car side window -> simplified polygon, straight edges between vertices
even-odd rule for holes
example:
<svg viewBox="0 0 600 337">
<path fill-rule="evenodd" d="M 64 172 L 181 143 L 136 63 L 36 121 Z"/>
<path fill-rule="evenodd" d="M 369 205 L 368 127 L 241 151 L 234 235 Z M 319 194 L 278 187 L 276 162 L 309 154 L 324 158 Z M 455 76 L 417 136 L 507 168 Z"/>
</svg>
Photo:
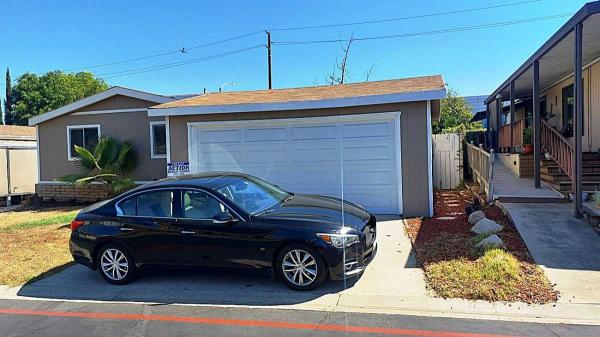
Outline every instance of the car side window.
<svg viewBox="0 0 600 337">
<path fill-rule="evenodd" d="M 228 208 L 212 196 L 205 192 L 194 190 L 185 190 L 182 194 L 182 218 L 201 219 L 211 219 L 217 215 L 224 212 L 229 213 Z"/>
<path fill-rule="evenodd" d="M 169 190 L 159 190 L 161 191 L 156 191 L 144 193 L 137 196 L 137 216 L 162 217 L 173 217 L 173 192 Z"/>
<path fill-rule="evenodd" d="M 120 202 L 119 205 L 120 210 L 122 215 L 130 216 L 134 216 L 137 215 L 137 196 L 133 196 Z"/>
</svg>

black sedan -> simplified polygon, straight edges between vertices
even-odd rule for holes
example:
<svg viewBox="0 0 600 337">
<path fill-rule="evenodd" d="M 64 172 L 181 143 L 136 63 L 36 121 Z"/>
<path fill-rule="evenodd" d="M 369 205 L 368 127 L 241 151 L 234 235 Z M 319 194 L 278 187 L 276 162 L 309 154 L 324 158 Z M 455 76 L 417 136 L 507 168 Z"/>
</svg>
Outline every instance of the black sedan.
<svg viewBox="0 0 600 337">
<path fill-rule="evenodd" d="M 299 290 L 309 290 L 318 287 L 326 278 L 339 279 L 361 273 L 374 256 L 376 249 L 376 218 L 358 205 L 330 197 L 290 193 L 255 177 L 246 174 L 218 172 L 164 179 L 141 186 L 117 197 L 83 209 L 71 223 L 70 251 L 76 261 L 100 272 L 105 281 L 115 284 L 125 284 L 133 279 L 137 268 L 155 265 L 226 267 L 264 269 L 272 270 L 287 286 Z"/>
</svg>

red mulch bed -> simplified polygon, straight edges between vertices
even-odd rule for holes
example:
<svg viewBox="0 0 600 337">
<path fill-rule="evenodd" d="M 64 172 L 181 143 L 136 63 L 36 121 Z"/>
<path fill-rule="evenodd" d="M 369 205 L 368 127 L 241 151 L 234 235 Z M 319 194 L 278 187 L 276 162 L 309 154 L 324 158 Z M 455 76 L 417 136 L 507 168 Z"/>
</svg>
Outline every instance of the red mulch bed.
<svg viewBox="0 0 600 337">
<path fill-rule="evenodd" d="M 475 262 L 480 256 L 473 250 L 473 239 L 475 235 L 469 230 L 473 226 L 469 224 L 465 209 L 468 203 L 473 201 L 473 196 L 468 189 L 458 191 L 446 190 L 435 192 L 434 201 L 435 215 L 431 218 L 413 218 L 405 220 L 407 232 L 413 243 L 419 264 L 426 270 L 427 265 L 437 262 L 464 259 Z M 527 275 L 541 274 L 544 279 L 542 270 L 538 268 L 516 228 L 500 208 L 495 206 L 484 206 L 486 217 L 504 226 L 504 229 L 497 235 L 503 240 L 507 251 L 520 261 L 522 272 Z M 558 297 L 558 292 L 554 291 L 551 285 L 546 281 L 546 285 L 525 283 L 519 286 L 519 294 L 510 301 L 521 301 L 529 303 L 547 303 L 556 301 Z"/>
<path fill-rule="evenodd" d="M 425 264 L 441 260 L 464 257 L 472 260 L 476 259 L 471 250 L 470 240 L 475 236 L 469 231 L 472 226 L 468 223 L 465 209 L 468 203 L 473 201 L 472 194 L 467 190 L 453 191 L 446 190 L 434 192 L 434 204 L 435 214 L 433 218 L 422 219 L 418 218 L 407 219 L 407 232 L 413 241 L 420 263 Z M 498 235 L 506 245 L 506 251 L 512 254 L 522 262 L 534 263 L 528 249 L 514 225 L 498 206 L 487 206 L 484 210 L 487 218 L 495 221 L 505 227 Z M 428 249 L 430 244 L 443 237 L 450 238 L 449 244 L 455 246 L 446 252 L 448 256 L 432 256 L 423 250 Z"/>
</svg>

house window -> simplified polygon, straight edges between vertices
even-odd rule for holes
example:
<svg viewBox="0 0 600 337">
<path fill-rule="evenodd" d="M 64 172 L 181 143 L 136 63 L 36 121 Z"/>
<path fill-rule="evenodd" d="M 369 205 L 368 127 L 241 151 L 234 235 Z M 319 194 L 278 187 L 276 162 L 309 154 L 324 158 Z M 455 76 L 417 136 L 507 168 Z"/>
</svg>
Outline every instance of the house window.
<svg viewBox="0 0 600 337">
<path fill-rule="evenodd" d="M 574 133 L 573 124 L 573 118 L 575 109 L 574 102 L 575 104 L 574 89 L 574 84 L 572 84 L 567 86 L 562 89 L 562 109 L 563 115 L 562 122 L 563 126 L 562 131 L 563 136 L 568 137 L 572 137 Z M 582 124 L 585 125 L 585 112 L 582 117 Z M 582 137 L 584 132 L 585 126 L 582 130 Z"/>
<path fill-rule="evenodd" d="M 92 152 L 99 140 L 101 134 L 100 129 L 100 125 L 95 125 L 87 125 L 67 126 L 68 160 L 77 160 L 78 156 L 75 150 L 75 145 L 82 147 Z"/>
<path fill-rule="evenodd" d="M 151 154 L 151 158 L 166 158 L 167 151 L 166 138 L 166 127 L 165 122 L 161 121 L 157 122 L 150 122 L 150 134 Z"/>
</svg>

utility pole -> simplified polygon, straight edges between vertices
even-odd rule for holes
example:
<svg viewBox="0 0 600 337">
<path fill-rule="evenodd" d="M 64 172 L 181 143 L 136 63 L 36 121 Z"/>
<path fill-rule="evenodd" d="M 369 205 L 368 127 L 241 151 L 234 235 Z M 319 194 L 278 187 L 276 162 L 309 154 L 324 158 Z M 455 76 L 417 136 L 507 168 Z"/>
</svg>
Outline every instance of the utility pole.
<svg viewBox="0 0 600 337">
<path fill-rule="evenodd" d="M 267 35 L 267 47 L 266 45 L 268 52 L 268 88 L 272 90 L 272 65 L 271 61 L 272 57 L 271 50 L 271 35 L 269 31 L 265 31 Z"/>
</svg>

